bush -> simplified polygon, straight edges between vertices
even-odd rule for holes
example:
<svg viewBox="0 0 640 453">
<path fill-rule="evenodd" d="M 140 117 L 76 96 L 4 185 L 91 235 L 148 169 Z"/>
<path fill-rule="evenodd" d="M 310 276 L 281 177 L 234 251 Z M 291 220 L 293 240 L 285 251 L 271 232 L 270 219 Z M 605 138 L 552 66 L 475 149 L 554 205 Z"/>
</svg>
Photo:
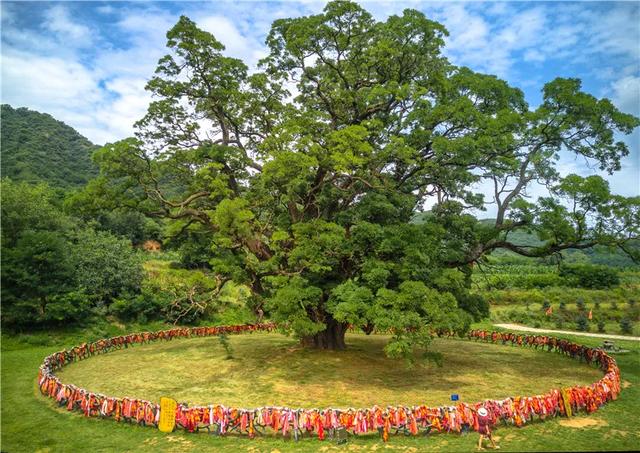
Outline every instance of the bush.
<svg viewBox="0 0 640 453">
<path fill-rule="evenodd" d="M 582 314 L 577 317 L 576 322 L 576 326 L 577 330 L 582 331 L 587 331 L 589 330 L 589 326 L 588 319 Z"/>
<path fill-rule="evenodd" d="M 610 305 L 612 310 L 617 310 L 618 308 L 617 302 L 614 301 L 610 303 L 612 304 Z"/>
<path fill-rule="evenodd" d="M 140 295 L 118 298 L 110 305 L 109 312 L 117 317 L 121 320 L 127 322 L 136 321 L 140 323 L 144 323 L 153 320 L 158 320 L 163 319 L 163 314 L 169 302 L 168 298 L 153 292 L 147 288 L 144 288 Z"/>
<path fill-rule="evenodd" d="M 92 304 L 88 296 L 84 293 L 75 291 L 64 294 L 53 296 L 47 305 L 46 310 L 42 317 L 43 323 L 48 324 L 60 325 L 69 323 L 76 324 L 83 324 L 87 322 L 91 314 L 91 308 Z"/>
<path fill-rule="evenodd" d="M 563 265 L 560 269 L 559 275 L 567 280 L 569 284 L 584 288 L 595 289 L 604 289 L 619 285 L 620 281 L 617 269 L 606 266 L 586 264 L 579 264 L 577 265 Z"/>
<path fill-rule="evenodd" d="M 48 327 L 53 327 L 75 325 L 85 325 L 92 315 L 91 302 L 87 296 L 80 292 L 70 292 L 63 294 L 55 294 L 45 300 L 29 299 L 20 301 L 3 308 L 2 319 L 4 325 L 18 329 L 40 329 Z"/>
<path fill-rule="evenodd" d="M 135 251 L 128 240 L 118 238 L 106 232 L 97 232 L 88 228 L 77 233 L 74 238 L 74 246 L 72 252 L 76 276 L 77 285 L 99 302 L 110 303 L 112 299 L 124 294 L 135 294 L 139 292 L 143 276 L 143 272 L 140 260 Z"/>
<path fill-rule="evenodd" d="M 629 319 L 625 317 L 620 320 L 620 328 L 622 333 L 625 334 L 631 334 L 633 330 L 633 325 L 630 319 Z"/>
<path fill-rule="evenodd" d="M 578 309 L 578 310 L 583 311 L 585 310 L 585 304 L 584 299 L 580 298 L 579 300 L 578 298 L 576 305 Z"/>
<path fill-rule="evenodd" d="M 475 321 L 479 321 L 489 316 L 489 302 L 485 298 L 478 294 L 467 294 L 469 293 L 460 295 L 457 299 L 459 308 L 460 308 L 472 315 Z"/>
<path fill-rule="evenodd" d="M 550 308 L 550 302 L 547 300 L 546 300 L 543 302 L 542 309 L 546 311 L 547 310 Z"/>
<path fill-rule="evenodd" d="M 561 301 L 559 305 L 559 309 L 561 310 L 565 310 L 566 308 L 566 303 L 563 301 Z"/>
<path fill-rule="evenodd" d="M 599 320 L 597 323 L 598 332 L 603 333 L 605 332 L 605 324 L 604 320 Z"/>
<path fill-rule="evenodd" d="M 599 301 L 596 301 L 594 305 L 594 307 L 597 311 L 598 310 L 601 308 L 600 303 Z"/>
</svg>

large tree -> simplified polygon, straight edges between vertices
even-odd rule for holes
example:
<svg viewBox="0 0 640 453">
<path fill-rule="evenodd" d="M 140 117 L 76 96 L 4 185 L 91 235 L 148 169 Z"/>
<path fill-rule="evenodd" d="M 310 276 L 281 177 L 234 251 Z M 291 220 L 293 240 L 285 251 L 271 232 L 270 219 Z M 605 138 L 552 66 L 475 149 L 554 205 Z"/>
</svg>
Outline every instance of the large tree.
<svg viewBox="0 0 640 453">
<path fill-rule="evenodd" d="M 425 345 L 434 329 L 462 330 L 469 323 L 467 312 L 483 314 L 482 302 L 468 294 L 470 267 L 494 249 L 505 248 L 522 255 L 538 257 L 598 244 L 625 247 L 638 235 L 640 199 L 612 195 L 601 177 L 560 176 L 554 165 L 561 152 L 576 153 L 613 173 L 629 150 L 614 134 L 630 134 L 640 121 L 617 110 L 610 101 L 585 94 L 578 79 L 557 79 L 545 85 L 542 103 L 533 111 L 520 90 L 495 77 L 452 65 L 441 53 L 447 30 L 411 8 L 380 23 L 354 2 L 330 2 L 321 14 L 275 21 L 266 41 L 270 52 L 254 73 L 241 61 L 223 55 L 223 45 L 185 16 L 167 33 L 169 54 L 162 58 L 147 88 L 155 98 L 138 124 L 136 137 L 107 145 L 95 155 L 102 173 L 86 190 L 112 205 L 136 206 L 148 215 L 171 219 L 171 234 L 204 237 L 211 247 L 210 264 L 221 278 L 245 284 L 253 291 L 252 303 L 280 320 L 306 344 L 324 348 L 343 348 L 346 326 L 352 324 L 365 330 L 388 329 L 395 333 L 386 350 L 391 355 L 406 354 L 415 345 Z M 510 233 L 521 228 L 537 233 L 543 244 L 532 248 L 511 242 Z M 494 224 L 480 223 L 468 211 L 494 201 L 498 213 Z M 531 204 L 525 191 L 534 184 L 548 187 L 550 195 Z M 495 188 L 493 200 L 485 200 L 471 188 L 486 179 Z M 436 203 L 422 223 L 410 221 L 430 200 Z"/>
</svg>

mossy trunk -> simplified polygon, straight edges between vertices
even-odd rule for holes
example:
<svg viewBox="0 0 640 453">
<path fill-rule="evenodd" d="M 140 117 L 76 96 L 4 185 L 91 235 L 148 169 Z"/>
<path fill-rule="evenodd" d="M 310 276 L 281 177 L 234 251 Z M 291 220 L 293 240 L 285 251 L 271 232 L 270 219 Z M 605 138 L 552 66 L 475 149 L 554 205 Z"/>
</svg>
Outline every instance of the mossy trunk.
<svg viewBox="0 0 640 453">
<path fill-rule="evenodd" d="M 345 349 L 345 336 L 348 325 L 345 323 L 341 323 L 330 317 L 329 317 L 324 321 L 327 326 L 325 330 L 313 335 L 303 337 L 301 342 L 305 347 L 321 349 L 337 350 L 341 350 Z"/>
</svg>

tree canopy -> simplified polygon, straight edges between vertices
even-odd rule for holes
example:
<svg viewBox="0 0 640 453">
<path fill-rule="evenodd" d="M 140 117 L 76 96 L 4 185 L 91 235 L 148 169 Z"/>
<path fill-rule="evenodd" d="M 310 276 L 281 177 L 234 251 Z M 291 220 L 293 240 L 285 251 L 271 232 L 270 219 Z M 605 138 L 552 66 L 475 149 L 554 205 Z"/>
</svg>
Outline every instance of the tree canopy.
<svg viewBox="0 0 640 453">
<path fill-rule="evenodd" d="M 141 263 L 129 240 L 116 237 L 106 232 L 96 232 L 93 228 L 64 213 L 61 208 L 55 192 L 45 184 L 33 185 L 4 178 L 0 182 L 1 205 L 2 209 L 1 236 L 2 249 L 1 264 L 2 326 L 31 328 L 57 326 L 64 324 L 86 322 L 96 308 L 102 308 L 117 296 L 139 292 L 143 274 Z"/>
<path fill-rule="evenodd" d="M 167 34 L 168 54 L 161 59 L 147 88 L 154 97 L 146 115 L 136 124 L 137 136 L 104 146 L 94 157 L 102 170 L 83 195 L 111 206 L 134 207 L 147 215 L 169 219 L 171 236 L 197 234 L 209 247 L 209 263 L 221 279 L 246 284 L 252 291 L 251 303 L 282 322 L 306 344 L 327 348 L 343 348 L 346 326 L 388 330 L 393 334 L 386 353 L 403 356 L 416 345 L 426 346 L 434 329 L 464 331 L 473 315 L 486 314 L 486 304 L 468 293 L 470 268 L 494 249 L 507 249 L 525 256 L 544 256 L 573 248 L 587 248 L 597 244 L 624 247 L 639 234 L 640 199 L 613 195 L 603 177 L 560 176 L 555 164 L 561 152 L 583 156 L 611 174 L 629 150 L 617 135 L 631 133 L 640 120 L 619 110 L 609 101 L 583 92 L 578 79 L 555 79 L 544 86 L 542 103 L 532 110 L 520 90 L 495 77 L 452 65 L 441 53 L 447 29 L 413 9 L 379 22 L 360 6 L 349 1 L 328 2 L 322 14 L 274 21 L 266 42 L 270 53 L 253 72 L 241 60 L 225 56 L 223 44 L 184 15 Z M 495 223 L 480 222 L 468 212 L 494 202 L 498 211 Z M 541 244 L 532 247 L 511 242 L 509 234 L 520 229 L 536 234 Z M 547 186 L 550 194 L 533 203 L 525 195 L 533 183 Z M 495 187 L 493 200 L 485 200 L 472 186 L 486 180 Z M 421 224 L 410 222 L 428 201 L 436 204 Z"/>
</svg>

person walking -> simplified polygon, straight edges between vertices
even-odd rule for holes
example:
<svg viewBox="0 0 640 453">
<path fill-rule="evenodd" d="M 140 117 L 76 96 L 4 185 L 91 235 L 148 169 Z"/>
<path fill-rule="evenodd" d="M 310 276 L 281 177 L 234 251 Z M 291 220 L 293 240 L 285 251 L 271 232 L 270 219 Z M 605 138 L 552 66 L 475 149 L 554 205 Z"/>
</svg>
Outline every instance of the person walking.
<svg viewBox="0 0 640 453">
<path fill-rule="evenodd" d="M 500 448 L 495 442 L 492 437 L 490 425 L 491 425 L 491 420 L 488 412 L 486 408 L 482 407 L 478 410 L 478 431 L 480 435 L 478 443 L 478 450 L 484 450 L 482 444 L 485 437 L 489 440 L 491 444 L 493 449 L 498 449 Z"/>
</svg>

